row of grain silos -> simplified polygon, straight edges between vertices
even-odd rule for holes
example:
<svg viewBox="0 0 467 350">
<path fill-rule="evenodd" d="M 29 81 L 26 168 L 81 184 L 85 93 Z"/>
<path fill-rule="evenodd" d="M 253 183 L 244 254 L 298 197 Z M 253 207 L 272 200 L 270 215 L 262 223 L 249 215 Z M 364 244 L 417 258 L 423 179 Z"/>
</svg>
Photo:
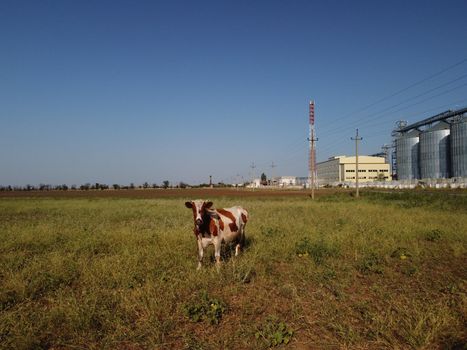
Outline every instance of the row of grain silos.
<svg viewBox="0 0 467 350">
<path fill-rule="evenodd" d="M 465 116 L 450 123 L 442 121 L 431 127 L 422 131 L 415 129 L 402 133 L 395 139 L 397 170 L 397 179 L 402 180 L 429 179 L 438 179 L 456 177 L 462 177 L 467 178 L 467 117 Z"/>
</svg>

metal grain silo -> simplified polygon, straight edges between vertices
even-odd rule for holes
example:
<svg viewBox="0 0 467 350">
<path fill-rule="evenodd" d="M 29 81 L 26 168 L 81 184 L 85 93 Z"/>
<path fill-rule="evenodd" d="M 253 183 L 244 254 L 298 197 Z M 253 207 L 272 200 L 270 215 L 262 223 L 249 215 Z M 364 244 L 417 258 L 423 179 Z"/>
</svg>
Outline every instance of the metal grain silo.
<svg viewBox="0 0 467 350">
<path fill-rule="evenodd" d="M 467 116 L 464 117 L 454 122 L 451 126 L 450 136 L 451 150 L 452 177 L 467 177 Z"/>
<path fill-rule="evenodd" d="M 424 131 L 420 135 L 420 175 L 422 179 L 426 179 L 449 178 L 450 174 L 450 149 L 449 145 L 450 125 L 447 123 L 442 121 L 434 126 Z"/>
<path fill-rule="evenodd" d="M 396 149 L 396 154 L 397 176 L 399 180 L 407 180 L 418 179 L 420 178 L 419 165 L 419 139 L 420 131 L 415 129 L 413 130 L 402 134 L 397 138 L 395 143 Z"/>
</svg>

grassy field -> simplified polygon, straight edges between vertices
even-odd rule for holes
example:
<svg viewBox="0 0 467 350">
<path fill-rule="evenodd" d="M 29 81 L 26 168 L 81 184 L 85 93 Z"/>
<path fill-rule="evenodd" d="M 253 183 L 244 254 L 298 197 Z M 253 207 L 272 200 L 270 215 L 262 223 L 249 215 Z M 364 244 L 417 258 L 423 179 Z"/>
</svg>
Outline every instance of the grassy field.
<svg viewBox="0 0 467 350">
<path fill-rule="evenodd" d="M 247 248 L 240 257 L 231 258 L 229 249 L 225 250 L 225 262 L 218 273 L 212 257 L 205 258 L 205 267 L 197 272 L 196 244 L 192 229 L 192 212 L 184 207 L 185 195 L 181 191 L 178 198 L 0 198 L 0 347 L 4 349 L 263 349 L 272 347 L 302 349 L 465 349 L 467 336 L 467 197 L 446 194 L 404 193 L 366 193 L 357 201 L 347 193 L 320 197 L 313 202 L 306 196 L 242 196 L 242 193 L 214 198 L 214 207 L 227 207 L 238 203 L 250 211 L 250 221 L 247 226 Z"/>
</svg>

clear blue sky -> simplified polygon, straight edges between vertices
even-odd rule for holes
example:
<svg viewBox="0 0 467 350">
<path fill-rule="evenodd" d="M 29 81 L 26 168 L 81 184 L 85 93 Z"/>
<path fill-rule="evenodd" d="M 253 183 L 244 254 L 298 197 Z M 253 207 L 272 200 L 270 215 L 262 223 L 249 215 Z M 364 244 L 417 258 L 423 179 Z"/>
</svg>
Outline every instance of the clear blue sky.
<svg viewBox="0 0 467 350">
<path fill-rule="evenodd" d="M 308 100 L 315 99 L 318 161 L 337 154 L 354 154 L 354 145 L 350 139 L 358 126 L 362 138 L 361 153 L 374 153 L 391 140 L 390 134 L 396 120 L 403 119 L 413 122 L 444 110 L 467 105 L 467 61 L 405 91 L 368 108 L 363 108 L 467 58 L 467 1 L 80 1 L 40 1 L 2 0 L 0 7 L 0 185 L 48 184 L 119 183 L 205 182 L 213 175 L 213 180 L 229 182 L 250 177 L 250 163 L 256 163 L 255 174 L 271 174 L 271 161 L 276 164 L 275 175 L 307 176 Z"/>
</svg>

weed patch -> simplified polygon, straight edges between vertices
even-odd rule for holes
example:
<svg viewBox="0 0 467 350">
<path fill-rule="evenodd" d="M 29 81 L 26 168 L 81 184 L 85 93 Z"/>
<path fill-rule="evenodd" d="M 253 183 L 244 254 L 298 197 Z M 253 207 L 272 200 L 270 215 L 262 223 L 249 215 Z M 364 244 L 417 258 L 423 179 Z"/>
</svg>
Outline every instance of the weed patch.
<svg viewBox="0 0 467 350">
<path fill-rule="evenodd" d="M 206 349 L 202 342 L 193 335 L 191 334 L 184 336 L 184 340 L 183 349 L 186 350 L 202 350 Z"/>
<path fill-rule="evenodd" d="M 404 260 L 409 258 L 413 256 L 412 255 L 406 248 L 399 247 L 390 254 L 391 258 L 397 258 L 401 260 Z"/>
<path fill-rule="evenodd" d="M 283 236 L 282 231 L 281 229 L 277 227 L 261 226 L 260 230 L 262 235 L 269 238 L 275 237 L 279 237 Z"/>
<path fill-rule="evenodd" d="M 331 280 L 336 279 L 337 275 L 335 270 L 333 269 L 326 269 L 325 271 L 324 269 L 322 276 L 324 280 Z"/>
<path fill-rule="evenodd" d="M 249 283 L 255 278 L 256 274 L 256 272 L 254 268 L 250 266 L 243 266 L 235 269 L 234 274 L 234 279 L 240 283 L 244 284 L 248 284 Z"/>
<path fill-rule="evenodd" d="M 307 256 L 311 257 L 314 262 L 318 265 L 323 264 L 327 258 L 337 256 L 339 250 L 335 247 L 331 246 L 322 240 L 316 242 L 312 242 L 307 238 L 302 238 L 296 245 L 295 249 L 295 253 L 300 257 Z"/>
<path fill-rule="evenodd" d="M 207 321 L 211 324 L 219 324 L 224 313 L 226 309 L 226 304 L 222 301 L 220 299 L 212 298 L 208 295 L 206 291 L 202 291 L 198 299 L 184 305 L 184 310 L 185 316 L 193 322 Z"/>
<path fill-rule="evenodd" d="M 412 265 L 407 265 L 402 267 L 401 272 L 405 275 L 410 277 L 415 275 L 418 272 L 418 268 L 416 266 Z"/>
<path fill-rule="evenodd" d="M 443 233 L 441 230 L 437 229 L 434 229 L 427 232 L 426 232 L 425 236 L 425 240 L 431 242 L 435 242 L 439 241 L 443 237 Z"/>
<path fill-rule="evenodd" d="M 366 274 L 374 273 L 378 274 L 382 274 L 383 272 L 382 260 L 380 256 L 373 252 L 370 252 L 365 255 L 361 260 L 357 266 L 357 268 L 361 273 Z"/>
<path fill-rule="evenodd" d="M 262 340 L 268 347 L 273 347 L 278 346 L 282 344 L 288 344 L 292 338 L 294 333 L 292 329 L 284 322 L 279 320 L 275 317 L 269 316 L 264 323 L 259 326 L 255 334 L 255 337 Z"/>
</svg>

